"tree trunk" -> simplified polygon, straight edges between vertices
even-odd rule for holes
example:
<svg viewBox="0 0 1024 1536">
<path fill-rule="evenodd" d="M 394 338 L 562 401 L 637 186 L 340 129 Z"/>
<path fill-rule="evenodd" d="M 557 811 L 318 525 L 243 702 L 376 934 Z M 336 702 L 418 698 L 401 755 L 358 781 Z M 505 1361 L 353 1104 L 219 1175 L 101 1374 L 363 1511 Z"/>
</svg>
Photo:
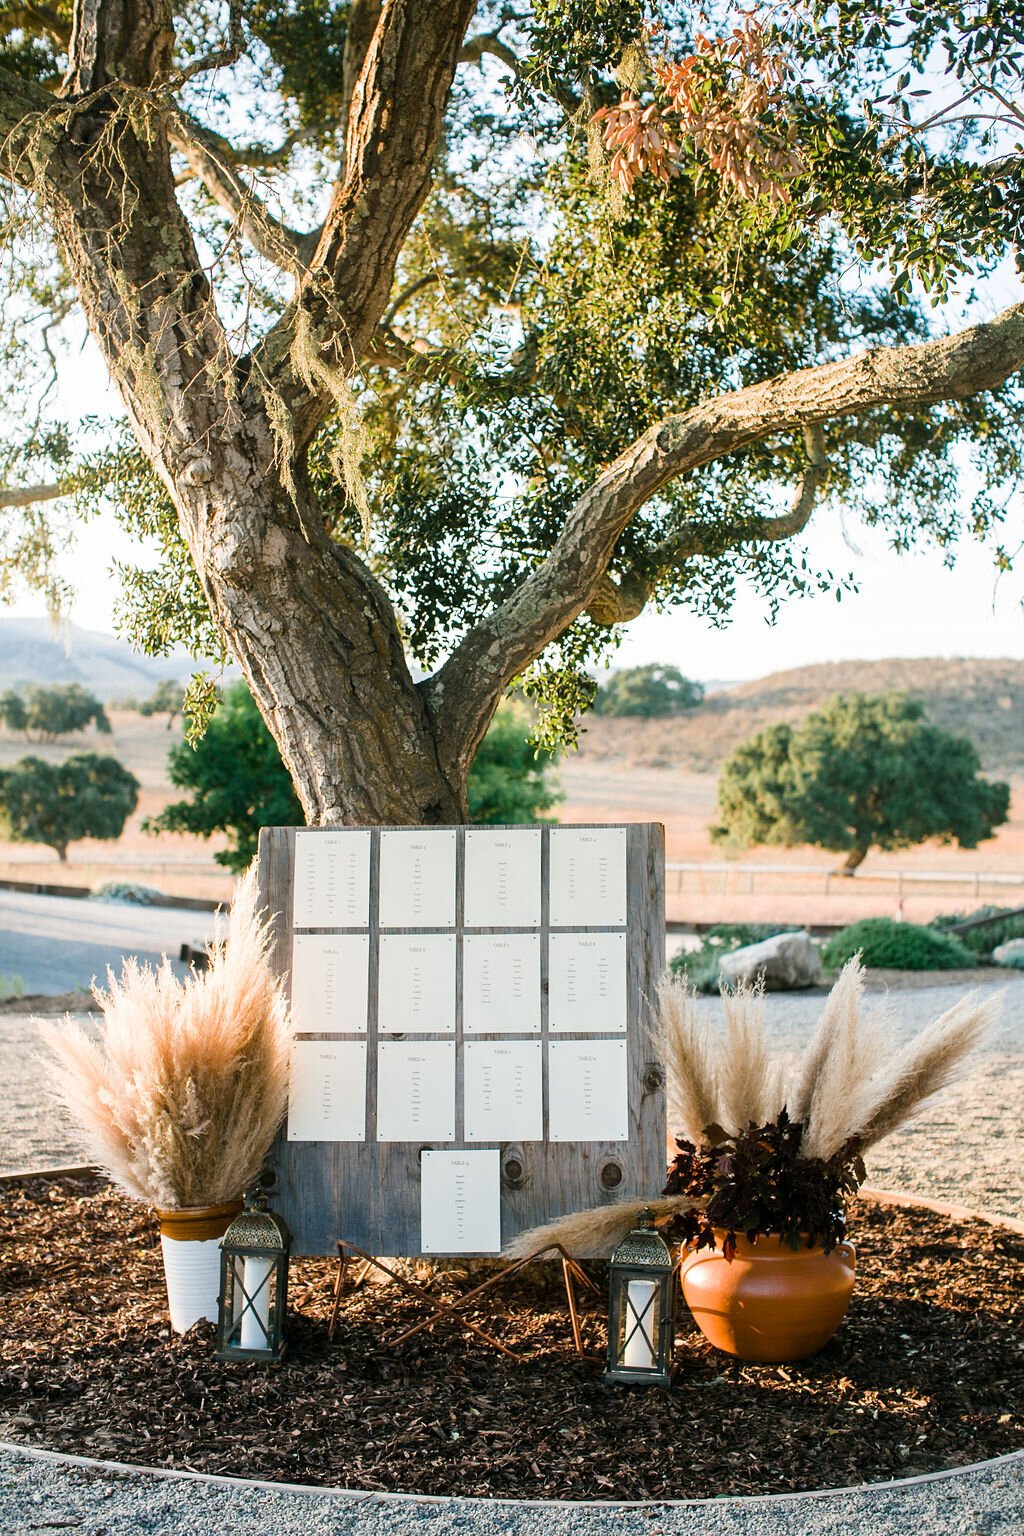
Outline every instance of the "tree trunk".
<svg viewBox="0 0 1024 1536">
<path fill-rule="evenodd" d="M 468 819 L 464 778 L 442 772 L 433 725 L 423 693 L 412 681 L 395 617 L 385 593 L 355 553 L 326 536 L 319 506 L 300 466 L 295 464 L 288 490 L 273 469 L 274 445 L 268 438 L 243 463 L 217 460 L 201 488 L 179 478 L 172 487 L 185 532 L 224 638 L 280 748 L 310 825 L 458 823 Z"/>
<path fill-rule="evenodd" d="M 838 872 L 845 876 L 853 876 L 856 870 L 863 862 L 869 850 L 867 847 L 856 847 L 850 850 L 844 863 Z"/>
<path fill-rule="evenodd" d="M 51 845 L 58 854 L 59 861 L 63 864 L 67 864 L 67 853 L 68 843 L 55 843 Z"/>
</svg>

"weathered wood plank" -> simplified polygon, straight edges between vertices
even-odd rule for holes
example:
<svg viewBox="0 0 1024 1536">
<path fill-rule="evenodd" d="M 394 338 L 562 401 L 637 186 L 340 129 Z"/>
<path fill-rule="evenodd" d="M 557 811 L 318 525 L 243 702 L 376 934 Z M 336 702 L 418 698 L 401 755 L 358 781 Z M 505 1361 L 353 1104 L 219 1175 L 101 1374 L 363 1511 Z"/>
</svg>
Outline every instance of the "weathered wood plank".
<svg viewBox="0 0 1024 1536">
<path fill-rule="evenodd" d="M 547 1139 L 549 1011 L 549 909 L 550 827 L 542 833 L 541 1007 L 545 1142 L 501 1145 L 502 1239 L 570 1210 L 659 1192 L 664 1178 L 666 1137 L 663 1071 L 652 1055 L 649 1007 L 664 955 L 664 833 L 660 824 L 634 824 L 626 826 L 627 882 L 627 1064 L 630 1116 L 628 1143 L 550 1143 Z M 274 1202 L 292 1229 L 295 1253 L 333 1254 L 338 1236 L 368 1251 L 396 1255 L 420 1253 L 419 1157 L 430 1146 L 454 1149 L 485 1144 L 465 1142 L 464 1112 L 462 942 L 456 942 L 456 1140 L 449 1143 L 378 1143 L 377 1120 L 380 828 L 372 831 L 369 927 L 370 945 L 369 1004 L 367 1023 L 367 1134 L 365 1143 L 289 1142 L 284 1127 L 269 1157 L 280 1181 Z M 268 828 L 261 831 L 259 861 L 260 902 L 273 916 L 272 962 L 282 975 L 290 975 L 294 928 L 292 910 L 295 828 Z M 457 828 L 457 935 L 462 936 L 464 912 L 465 829 Z M 557 1040 L 590 1041 L 608 1036 L 559 1031 Z M 473 933 L 537 932 L 533 929 L 474 927 Z M 529 1038 L 510 1035 L 474 1035 L 479 1040 Z M 558 932 L 599 932 L 607 930 L 582 927 Z M 416 1040 L 441 1038 L 417 1034 Z"/>
</svg>

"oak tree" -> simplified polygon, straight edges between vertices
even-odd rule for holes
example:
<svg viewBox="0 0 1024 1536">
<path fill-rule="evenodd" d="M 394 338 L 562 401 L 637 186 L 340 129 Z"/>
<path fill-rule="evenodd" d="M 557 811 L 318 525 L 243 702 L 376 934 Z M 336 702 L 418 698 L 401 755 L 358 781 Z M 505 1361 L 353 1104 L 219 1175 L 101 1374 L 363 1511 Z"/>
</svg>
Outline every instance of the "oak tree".
<svg viewBox="0 0 1024 1536">
<path fill-rule="evenodd" d="M 59 602 L 60 508 L 87 513 L 105 497 L 162 558 L 123 571 L 128 631 L 156 653 L 178 642 L 235 659 L 281 752 L 310 823 L 459 821 L 467 817 L 466 775 L 500 699 L 517 678 L 540 700 L 547 739 L 571 735 L 573 713 L 593 692 L 585 672 L 647 604 L 689 604 L 718 623 L 747 577 L 774 602 L 817 585 L 842 590 L 845 574 L 810 570 L 800 540 L 817 498 L 883 525 L 895 543 L 989 536 L 1000 564 L 1017 541 L 999 530 L 1019 465 L 1019 393 L 1012 379 L 1024 360 L 1024 305 L 952 331 L 925 304 L 985 275 L 1018 241 L 1021 212 L 1021 1 L 970 11 L 954 0 L 909 9 L 886 0 L 805 0 L 762 21 L 712 9 L 702 35 L 696 7 L 611 0 L 231 0 L 220 10 L 189 0 L 0 3 L 0 175 L 8 188 L 3 410 L 31 401 L 0 462 L 0 591 L 22 572 Z M 37 405 L 52 339 L 82 315 L 122 397 L 128 428 L 73 438 Z M 965 444 L 978 482 L 957 494 Z"/>
<path fill-rule="evenodd" d="M 922 703 L 898 693 L 875 695 L 855 693 L 835 696 L 797 725 L 771 725 L 734 751 L 722 767 L 718 785 L 719 823 L 712 828 L 712 839 L 744 848 L 761 844 L 794 846 L 806 844 L 848 853 L 842 873 L 853 874 L 873 847 L 885 850 L 906 848 L 933 838 L 973 849 L 1009 818 L 1010 786 L 981 777 L 978 754 L 969 738 L 951 735 L 926 721 Z"/>
<path fill-rule="evenodd" d="M 69 843 L 84 838 L 117 840 L 138 801 L 139 781 L 114 758 L 88 753 L 72 755 L 58 765 L 30 755 L 0 771 L 0 826 L 5 837 L 17 842 L 39 842 L 55 848 L 61 862 L 66 862 Z"/>
</svg>

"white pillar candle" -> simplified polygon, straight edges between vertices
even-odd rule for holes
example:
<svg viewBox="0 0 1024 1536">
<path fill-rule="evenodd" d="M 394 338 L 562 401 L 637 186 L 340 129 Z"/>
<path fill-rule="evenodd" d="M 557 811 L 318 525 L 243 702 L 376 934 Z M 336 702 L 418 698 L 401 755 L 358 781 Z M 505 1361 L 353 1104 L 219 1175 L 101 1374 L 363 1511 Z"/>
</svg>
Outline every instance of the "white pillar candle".
<svg viewBox="0 0 1024 1536">
<path fill-rule="evenodd" d="M 242 1317 L 239 1345 L 243 1349 L 265 1349 L 268 1345 L 267 1333 L 269 1329 L 270 1297 L 269 1278 L 274 1265 L 271 1258 L 245 1257 L 243 1276 L 244 1289 L 252 1305 L 247 1305 L 245 1297 L 239 1297 L 241 1303 L 246 1309 Z"/>
<path fill-rule="evenodd" d="M 653 1311 L 653 1301 L 658 1289 L 658 1282 L 643 1280 L 630 1280 L 627 1287 L 626 1330 L 627 1338 L 622 1361 L 626 1367 L 651 1369 L 655 1362 L 655 1353 L 652 1341 L 656 1323 Z"/>
</svg>

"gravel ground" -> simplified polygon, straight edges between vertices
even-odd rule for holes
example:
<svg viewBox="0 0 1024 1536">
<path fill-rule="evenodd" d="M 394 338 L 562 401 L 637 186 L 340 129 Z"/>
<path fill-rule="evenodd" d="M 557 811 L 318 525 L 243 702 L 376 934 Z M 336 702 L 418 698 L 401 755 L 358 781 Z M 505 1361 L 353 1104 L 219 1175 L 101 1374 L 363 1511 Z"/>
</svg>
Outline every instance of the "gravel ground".
<svg viewBox="0 0 1024 1536">
<path fill-rule="evenodd" d="M 5 1536 L 55 1529 L 77 1529 L 88 1536 L 207 1536 L 212 1529 L 225 1536 L 448 1536 L 463 1532 L 478 1536 L 908 1536 L 1019 1536 L 1024 1529 L 1024 1453 L 981 1469 L 895 1487 L 791 1498 L 718 1500 L 701 1505 L 625 1507 L 519 1505 L 494 1501 L 414 1501 L 362 1495 L 321 1495 L 146 1475 L 127 1475 L 68 1466 L 9 1449 L 0 1451 L 0 1513 L 6 1510 Z"/>
<path fill-rule="evenodd" d="M 1024 976 L 1007 971 L 1005 979 L 973 981 L 973 988 L 984 996 L 1003 994 L 1003 1017 L 974 1057 L 965 1078 L 942 1094 L 911 1123 L 872 1150 L 866 1162 L 871 1186 L 906 1191 L 1024 1220 Z M 873 984 L 868 1000 L 868 1008 L 884 1007 L 890 1016 L 894 1048 L 955 1003 L 966 989 L 962 983 L 932 984 L 891 990 Z M 803 1045 L 822 1008 L 822 993 L 768 994 L 768 1025 L 780 1050 L 794 1053 Z M 701 1006 L 717 1018 L 721 1013 L 719 998 L 702 999 Z"/>
<path fill-rule="evenodd" d="M 467 1501 L 416 1502 L 368 1497 L 352 1498 L 89 1470 L 0 1447 L 0 1530 L 7 1536 L 58 1529 L 79 1530 L 86 1536 L 204 1536 L 213 1528 L 230 1536 L 437 1536 L 466 1531 L 474 1536 L 721 1536 L 904 1536 L 911 1530 L 930 1536 L 1024 1536 L 1024 1454 L 978 1470 L 908 1484 L 814 1497 L 716 1501 L 702 1506 L 630 1508 L 550 1507 Z M 1004 1016 L 964 1082 L 875 1152 L 868 1169 L 872 1184 L 954 1201 L 997 1214 L 1024 1219 L 1024 1166 L 1020 1107 L 1024 1102 L 1024 978 L 980 982 L 983 993 L 1005 992 Z M 0 1017 L 0 1081 L 4 1081 L 7 1111 L 0 1126 L 0 1168 L 76 1161 L 81 1151 L 45 1098 L 33 1060 L 34 1029 L 23 1015 Z M 963 986 L 935 984 L 896 990 L 888 1000 L 895 1045 L 953 1003 Z M 770 1024 L 781 1049 L 794 1050 L 803 1042 L 821 1006 L 821 993 L 770 996 Z M 717 998 L 701 1005 L 717 1012 Z"/>
</svg>

